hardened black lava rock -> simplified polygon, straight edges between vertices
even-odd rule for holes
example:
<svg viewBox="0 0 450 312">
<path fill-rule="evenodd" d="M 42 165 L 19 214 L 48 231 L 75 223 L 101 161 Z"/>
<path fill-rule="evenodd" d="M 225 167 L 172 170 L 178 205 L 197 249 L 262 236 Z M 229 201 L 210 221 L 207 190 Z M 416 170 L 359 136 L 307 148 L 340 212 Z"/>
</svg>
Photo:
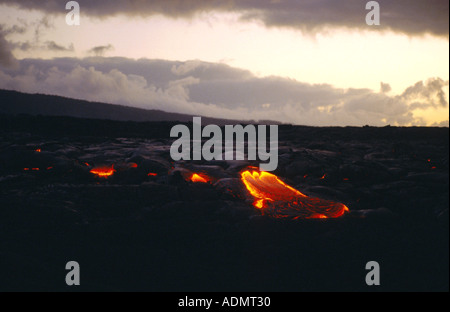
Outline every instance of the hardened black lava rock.
<svg viewBox="0 0 450 312">
<path fill-rule="evenodd" d="M 173 141 L 169 134 L 172 123 L 129 123 L 21 116 L 0 125 L 0 291 L 73 291 L 65 283 L 65 264 L 72 260 L 79 262 L 82 274 L 80 291 L 374 291 L 365 282 L 366 262 L 377 261 L 381 268 L 381 285 L 375 290 L 390 291 L 448 291 L 448 242 L 449 128 L 355 128 L 319 128 L 279 126 L 279 165 L 275 173 L 285 182 L 309 196 L 340 202 L 349 207 L 350 212 L 337 219 L 288 220 L 272 218 L 253 206 L 251 197 L 240 179 L 240 171 L 250 165 L 259 166 L 257 161 L 193 161 L 175 162 L 170 157 L 170 147 Z M 112 175 L 102 178 L 90 172 L 98 167 L 112 170 Z M 189 180 L 194 172 L 210 178 L 204 183 Z M 77 124 L 83 128 L 77 133 Z"/>
</svg>

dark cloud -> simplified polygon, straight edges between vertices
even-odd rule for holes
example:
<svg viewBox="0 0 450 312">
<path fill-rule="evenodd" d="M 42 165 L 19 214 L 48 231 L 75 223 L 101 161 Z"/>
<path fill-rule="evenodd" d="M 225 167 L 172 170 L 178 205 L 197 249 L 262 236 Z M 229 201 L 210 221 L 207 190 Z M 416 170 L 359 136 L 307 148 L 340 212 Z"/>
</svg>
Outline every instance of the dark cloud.
<svg viewBox="0 0 450 312">
<path fill-rule="evenodd" d="M 17 42 L 11 43 L 14 49 L 18 49 L 22 51 L 29 51 L 34 48 L 36 47 L 31 43 L 28 41 L 24 41 L 26 42 Z"/>
<path fill-rule="evenodd" d="M 104 17 L 121 14 L 136 16 L 147 16 L 155 14 L 161 14 L 172 17 L 191 17 L 198 13 L 216 11 L 240 13 L 243 19 L 261 21 L 268 26 L 292 27 L 310 32 L 318 31 L 325 27 L 344 27 L 375 30 L 388 29 L 413 35 L 428 33 L 440 36 L 449 36 L 449 0 L 378 0 L 381 10 L 381 27 L 368 27 L 365 22 L 365 17 L 368 12 L 364 7 L 368 1 L 358 0 L 324 0 L 318 1 L 304 0 L 166 0 L 141 1 L 137 0 L 117 0 L 115 1 L 85 1 L 80 3 L 81 13 L 99 17 Z M 0 0 L 0 3 L 5 3 L 29 9 L 35 9 L 53 13 L 64 13 L 66 0 L 43 1 L 24 0 L 20 1 L 12 0 Z"/>
<path fill-rule="evenodd" d="M 12 46 L 5 38 L 5 36 L 7 32 L 3 30 L 3 26 L 1 24 L 0 27 L 0 65 L 4 66 L 9 67 L 17 65 L 17 63 L 15 58 L 11 52 Z"/>
<path fill-rule="evenodd" d="M 49 29 L 54 27 L 53 23 L 49 17 L 48 16 L 44 16 L 43 18 L 33 23 L 33 26 L 35 26 L 35 30 L 34 35 L 35 36 L 34 40 L 37 42 L 39 42 L 42 35 L 42 29 Z"/>
<path fill-rule="evenodd" d="M 17 49 L 22 51 L 41 50 L 46 50 L 54 52 L 74 52 L 75 50 L 73 43 L 72 43 L 66 47 L 57 43 L 54 41 L 47 41 L 41 44 L 41 43 L 33 41 L 30 41 L 26 40 L 28 41 L 18 42 L 10 42 L 9 44 L 11 48 L 11 50 Z"/>
<path fill-rule="evenodd" d="M 239 119 L 274 120 L 296 124 L 315 125 L 361 126 L 367 124 L 377 126 L 390 125 L 423 125 L 424 121 L 413 114 L 415 108 L 433 108 L 449 106 L 442 90 L 449 83 L 439 78 L 431 78 L 424 82 L 420 81 L 405 90 L 402 94 L 393 96 L 368 89 L 341 89 L 325 84 L 310 84 L 276 76 L 260 78 L 245 70 L 234 68 L 224 64 L 195 61 L 180 62 L 161 60 L 92 57 L 83 59 L 69 58 L 58 58 L 50 60 L 34 59 L 21 60 L 19 70 L 6 69 L 0 70 L 0 88 L 32 93 L 44 93 L 151 109 L 159 109 L 167 111 L 224 118 Z"/>
<path fill-rule="evenodd" d="M 17 49 L 22 51 L 39 50 L 46 50 L 56 52 L 74 52 L 74 47 L 73 43 L 66 47 L 52 40 L 41 42 L 43 31 L 54 27 L 53 21 L 47 16 L 31 22 L 18 19 L 19 24 L 15 24 L 6 28 L 0 28 L 0 35 L 4 41 L 0 44 L 3 52 L 3 59 L 11 59 L 12 56 L 11 51 Z M 31 30 L 34 33 L 33 39 L 24 41 L 18 41 L 6 40 L 5 36 L 12 35 L 22 35 Z M 10 55 L 8 56 L 7 51 Z"/>
<path fill-rule="evenodd" d="M 27 31 L 27 27 L 23 25 L 16 25 L 16 24 L 10 27 L 11 28 L 4 29 L 3 33 L 6 35 L 13 34 L 22 34 L 26 32 Z"/>
<path fill-rule="evenodd" d="M 73 52 L 74 50 L 74 46 L 75 45 L 71 44 L 67 47 L 65 47 L 56 43 L 53 41 L 46 41 L 45 44 L 45 48 L 51 51 L 60 52 Z"/>
<path fill-rule="evenodd" d="M 102 46 L 97 46 L 92 48 L 87 52 L 96 56 L 103 56 L 106 52 L 114 49 L 113 45 L 109 44 L 108 45 Z"/>
<path fill-rule="evenodd" d="M 12 52 L 14 48 L 18 47 L 18 44 L 9 41 L 5 37 L 12 34 L 22 34 L 26 32 L 27 28 L 25 23 L 19 21 L 21 25 L 15 24 L 9 27 L 5 27 L 5 25 L 0 24 L 0 65 L 6 66 L 8 67 L 15 66 L 18 64 Z"/>
</svg>

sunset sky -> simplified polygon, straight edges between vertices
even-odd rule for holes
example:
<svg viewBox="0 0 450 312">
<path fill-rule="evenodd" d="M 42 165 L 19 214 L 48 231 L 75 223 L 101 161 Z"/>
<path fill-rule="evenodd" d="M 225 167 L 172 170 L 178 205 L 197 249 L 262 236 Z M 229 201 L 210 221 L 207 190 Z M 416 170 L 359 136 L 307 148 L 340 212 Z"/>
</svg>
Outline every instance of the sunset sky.
<svg viewBox="0 0 450 312">
<path fill-rule="evenodd" d="M 445 0 L 380 0 L 381 26 L 368 26 L 365 21 L 367 1 L 355 0 L 236 0 L 196 1 L 167 0 L 145 1 L 132 0 L 100 1 L 79 1 L 81 26 L 66 25 L 66 1 L 0 1 L 0 88 L 32 93 L 43 93 L 165 111 L 224 118 L 272 120 L 297 124 L 321 126 L 372 125 L 429 125 L 449 126 L 449 2 Z"/>
</svg>

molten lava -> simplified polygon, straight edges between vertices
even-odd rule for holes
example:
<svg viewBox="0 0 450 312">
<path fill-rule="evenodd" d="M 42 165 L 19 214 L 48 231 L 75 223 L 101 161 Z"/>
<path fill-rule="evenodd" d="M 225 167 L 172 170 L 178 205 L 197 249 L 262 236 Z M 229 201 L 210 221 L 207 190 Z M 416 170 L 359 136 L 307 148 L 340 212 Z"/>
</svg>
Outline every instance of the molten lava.
<svg viewBox="0 0 450 312">
<path fill-rule="evenodd" d="M 252 168 L 245 171 L 241 172 L 241 180 L 255 200 L 253 204 L 255 207 L 261 209 L 263 213 L 278 218 L 291 218 L 295 219 L 302 218 L 334 218 L 342 216 L 349 209 L 343 204 L 317 198 L 308 197 L 299 191 L 286 184 L 275 175 L 270 173 L 257 170 Z"/>
<path fill-rule="evenodd" d="M 210 181 L 209 177 L 207 175 L 194 173 L 190 178 L 190 181 L 194 182 L 207 183 Z"/>
<path fill-rule="evenodd" d="M 110 166 L 112 167 L 101 167 L 93 168 L 90 172 L 95 175 L 99 177 L 106 178 L 113 175 L 115 171 L 114 166 Z"/>
</svg>

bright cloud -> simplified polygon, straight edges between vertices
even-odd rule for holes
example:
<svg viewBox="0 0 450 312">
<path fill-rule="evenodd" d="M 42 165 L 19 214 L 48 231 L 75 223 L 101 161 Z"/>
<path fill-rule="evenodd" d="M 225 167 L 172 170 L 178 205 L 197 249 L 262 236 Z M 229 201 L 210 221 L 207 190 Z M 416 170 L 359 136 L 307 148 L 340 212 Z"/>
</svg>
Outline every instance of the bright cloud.
<svg viewBox="0 0 450 312">
<path fill-rule="evenodd" d="M 414 114 L 414 109 L 448 107 L 448 102 L 443 96 L 443 90 L 449 83 L 437 77 L 418 82 L 399 95 L 390 96 L 385 92 L 378 92 L 368 89 L 343 89 L 324 84 L 311 84 L 274 76 L 259 78 L 247 71 L 218 63 L 208 63 L 199 61 L 177 62 L 144 59 L 138 60 L 119 58 L 87 58 L 82 60 L 73 58 L 62 58 L 53 60 L 39 60 L 29 59 L 20 61 L 20 70 L 5 70 L 0 73 L 0 88 L 16 90 L 32 93 L 43 93 L 150 109 L 159 109 L 167 111 L 221 118 L 240 119 L 273 120 L 295 124 L 312 125 L 362 126 L 366 124 L 380 126 L 387 124 L 398 125 L 425 125 L 426 121 Z"/>
</svg>

